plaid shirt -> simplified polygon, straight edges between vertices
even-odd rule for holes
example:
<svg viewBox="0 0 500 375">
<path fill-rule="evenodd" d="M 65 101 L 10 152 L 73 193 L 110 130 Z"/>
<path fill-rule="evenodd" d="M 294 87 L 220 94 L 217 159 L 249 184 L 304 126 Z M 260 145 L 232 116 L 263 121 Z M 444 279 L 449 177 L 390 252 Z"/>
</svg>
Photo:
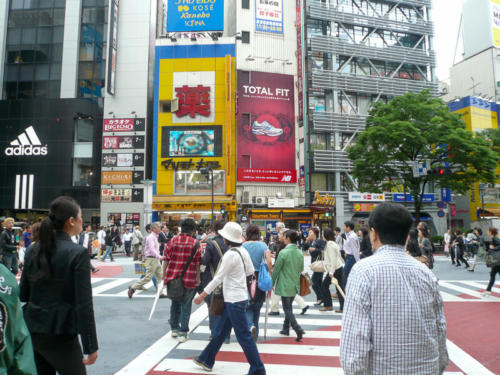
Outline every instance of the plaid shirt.
<svg viewBox="0 0 500 375">
<path fill-rule="evenodd" d="M 182 272 L 186 264 L 189 259 L 196 242 L 197 241 L 190 236 L 182 233 L 177 236 L 173 237 L 167 244 L 164 254 L 168 263 L 164 281 L 165 284 L 179 276 Z M 196 287 L 196 270 L 201 261 L 201 250 L 198 248 L 191 262 L 184 275 L 183 279 L 185 287 L 191 289 Z"/>
<path fill-rule="evenodd" d="M 446 323 L 443 311 L 443 303 L 439 290 L 437 278 L 426 266 L 405 253 L 403 247 L 393 246 L 382 246 L 370 257 L 363 259 L 355 264 L 349 276 L 344 309 L 340 349 L 340 359 L 345 375 L 431 375 L 442 374 L 448 363 L 448 355 L 446 347 Z"/>
</svg>

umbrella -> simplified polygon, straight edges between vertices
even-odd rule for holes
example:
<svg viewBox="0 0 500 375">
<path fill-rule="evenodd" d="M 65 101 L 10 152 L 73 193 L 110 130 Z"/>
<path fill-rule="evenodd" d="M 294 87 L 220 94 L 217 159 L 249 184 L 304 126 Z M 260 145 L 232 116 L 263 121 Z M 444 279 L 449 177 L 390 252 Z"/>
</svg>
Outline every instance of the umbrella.
<svg viewBox="0 0 500 375">
<path fill-rule="evenodd" d="M 151 320 L 161 293 L 162 293 L 163 285 L 163 280 L 160 280 L 158 284 L 157 285 L 157 291 L 153 305 L 151 311 L 149 318 L 149 320 Z"/>
<path fill-rule="evenodd" d="M 332 280 L 332 284 L 334 284 L 344 298 L 344 299 L 346 298 L 344 292 L 340 286 L 337 279 L 333 277 Z"/>
<path fill-rule="evenodd" d="M 266 293 L 266 304 L 265 317 L 264 334 L 264 340 L 268 339 L 267 338 L 267 325 L 268 321 L 269 303 L 269 297 L 271 292 L 267 292 L 269 293 Z"/>
</svg>

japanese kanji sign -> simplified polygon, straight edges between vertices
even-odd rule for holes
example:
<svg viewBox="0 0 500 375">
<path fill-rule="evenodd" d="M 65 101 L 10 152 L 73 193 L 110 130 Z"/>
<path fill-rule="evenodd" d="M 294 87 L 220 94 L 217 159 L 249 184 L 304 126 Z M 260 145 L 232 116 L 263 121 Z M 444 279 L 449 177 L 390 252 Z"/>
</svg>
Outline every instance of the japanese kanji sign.
<svg viewBox="0 0 500 375">
<path fill-rule="evenodd" d="M 255 0 L 256 4 L 255 9 L 255 13 L 256 31 L 260 31 L 279 34 L 283 34 L 283 0 Z"/>
<path fill-rule="evenodd" d="M 111 118 L 109 119 L 104 119 L 104 125 L 103 132 L 116 132 L 139 131 L 145 131 L 145 118 Z"/>
<path fill-rule="evenodd" d="M 177 117 L 183 117 L 189 115 L 192 119 L 198 114 L 206 117 L 210 116 L 211 111 L 210 104 L 210 87 L 201 85 L 193 87 L 185 85 L 179 88 L 175 88 L 176 96 L 179 100 L 179 110 L 175 112 Z"/>
</svg>

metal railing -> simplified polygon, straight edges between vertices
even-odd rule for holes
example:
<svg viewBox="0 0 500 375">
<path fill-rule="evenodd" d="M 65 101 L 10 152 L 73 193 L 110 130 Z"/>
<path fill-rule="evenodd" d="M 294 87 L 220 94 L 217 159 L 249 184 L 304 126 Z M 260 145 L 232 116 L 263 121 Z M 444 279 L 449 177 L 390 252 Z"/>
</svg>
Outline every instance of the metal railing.
<svg viewBox="0 0 500 375">
<path fill-rule="evenodd" d="M 418 7 L 424 7 L 422 6 L 431 7 L 432 5 L 432 0 L 384 0 L 384 2 L 396 4 L 406 5 Z M 317 4 L 320 2 L 317 0 L 307 0 L 307 5 L 313 4 Z"/>
<path fill-rule="evenodd" d="M 347 153 L 343 151 L 325 150 L 316 150 L 312 152 L 313 166 L 313 170 L 316 172 L 343 172 L 350 171 L 353 166 L 353 162 L 348 158 Z"/>
<path fill-rule="evenodd" d="M 363 131 L 365 129 L 367 116 L 360 115 L 344 114 L 329 112 L 312 112 L 312 130 L 318 132 L 344 132 L 351 133 Z"/>
<path fill-rule="evenodd" d="M 375 47 L 371 47 L 366 45 L 349 43 L 332 36 L 313 36 L 310 40 L 310 44 L 312 52 L 319 52 L 359 57 L 363 57 L 368 59 L 372 59 L 420 65 L 429 65 L 432 67 L 436 67 L 436 58 L 434 52 L 428 52 L 424 50 L 397 46 L 383 47 L 385 48 Z"/>
<path fill-rule="evenodd" d="M 391 96 L 400 96 L 410 92 L 419 92 L 425 89 L 430 89 L 434 96 L 438 96 L 439 91 L 437 84 L 425 81 L 417 81 L 404 79 L 380 77 L 363 76 L 359 76 L 318 69 L 313 69 L 311 74 L 312 82 L 312 87 L 325 89 L 342 90 L 375 94 L 381 94 Z"/>
<path fill-rule="evenodd" d="M 414 23 L 392 20 L 387 17 L 374 17 L 343 12 L 333 8 L 317 3 L 312 2 L 308 4 L 307 15 L 311 18 L 338 22 L 348 24 L 376 28 L 398 32 L 403 32 L 421 35 L 433 35 L 433 23 L 423 20 L 419 20 Z"/>
</svg>

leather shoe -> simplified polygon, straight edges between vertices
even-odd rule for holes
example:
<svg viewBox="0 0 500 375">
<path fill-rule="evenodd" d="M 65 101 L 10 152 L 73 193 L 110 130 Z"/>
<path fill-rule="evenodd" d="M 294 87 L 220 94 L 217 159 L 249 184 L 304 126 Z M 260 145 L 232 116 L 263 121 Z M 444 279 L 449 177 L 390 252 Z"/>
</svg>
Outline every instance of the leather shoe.
<svg viewBox="0 0 500 375">
<path fill-rule="evenodd" d="M 315 304 L 315 306 L 319 306 L 323 304 L 323 301 L 322 300 L 318 300 Z"/>
<path fill-rule="evenodd" d="M 319 308 L 319 311 L 333 311 L 333 307 L 332 306 L 326 307 L 327 306 Z"/>
<path fill-rule="evenodd" d="M 338 295 L 336 293 L 332 293 L 331 296 L 333 299 L 338 299 Z"/>
<path fill-rule="evenodd" d="M 279 332 L 281 335 L 287 336 L 291 335 L 289 333 L 289 329 L 287 330 L 283 329 Z"/>
<path fill-rule="evenodd" d="M 167 295 L 165 294 L 160 294 L 159 298 L 167 298 Z"/>
<path fill-rule="evenodd" d="M 306 313 L 310 306 L 308 304 L 307 306 L 303 308 L 301 313 L 300 314 L 300 315 L 304 315 Z"/>
<path fill-rule="evenodd" d="M 335 310 L 335 313 L 341 313 L 342 315 L 343 311 L 344 310 L 342 310 L 338 309 L 340 310 Z"/>
<path fill-rule="evenodd" d="M 280 312 L 279 314 L 279 311 L 274 312 L 272 311 L 267 315 L 272 316 L 279 316 Z"/>
<path fill-rule="evenodd" d="M 129 299 L 131 299 L 133 295 L 135 292 L 135 290 L 130 286 L 129 285 L 128 294 Z"/>
<path fill-rule="evenodd" d="M 302 340 L 303 336 L 305 333 L 306 332 L 302 329 L 301 329 L 296 332 L 297 336 L 296 341 L 299 342 Z"/>
</svg>

